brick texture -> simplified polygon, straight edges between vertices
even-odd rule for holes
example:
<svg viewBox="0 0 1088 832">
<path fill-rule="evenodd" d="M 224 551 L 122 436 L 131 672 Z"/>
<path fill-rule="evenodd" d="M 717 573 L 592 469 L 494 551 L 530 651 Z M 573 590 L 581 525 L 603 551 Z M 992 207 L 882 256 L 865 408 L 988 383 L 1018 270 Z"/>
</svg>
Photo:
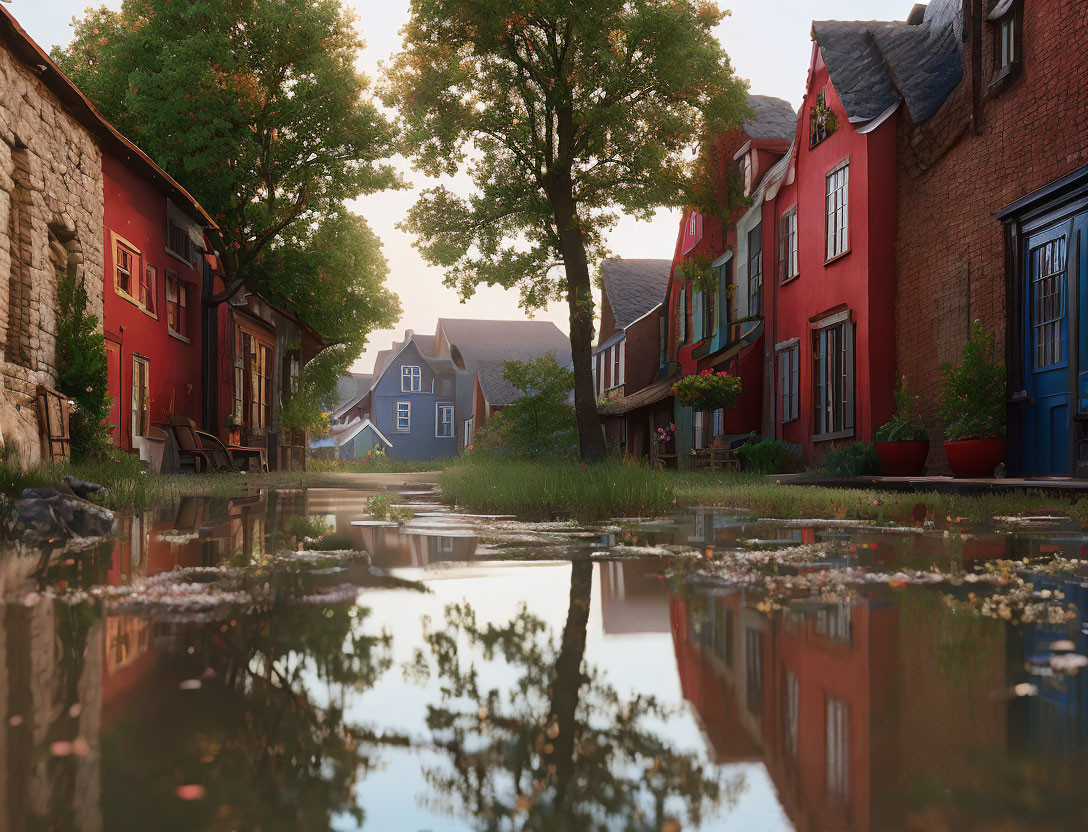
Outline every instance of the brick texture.
<svg viewBox="0 0 1088 832">
<path fill-rule="evenodd" d="M 897 370 L 920 397 L 921 415 L 934 425 L 941 392 L 940 362 L 957 360 L 971 320 L 977 319 L 996 334 L 998 353 L 1004 356 L 1006 325 L 1005 235 L 995 213 L 1013 201 L 1088 163 L 1088 88 L 1083 81 L 1083 68 L 1088 65 L 1088 4 L 1082 0 L 1023 0 L 1020 72 L 1001 87 L 994 86 L 994 28 L 984 19 L 990 0 L 965 0 L 967 42 L 963 54 L 964 79 L 937 115 L 920 125 L 913 125 L 902 107 L 898 116 L 897 341 Z M 939 441 L 934 443 L 930 471 L 944 465 Z"/>
</svg>

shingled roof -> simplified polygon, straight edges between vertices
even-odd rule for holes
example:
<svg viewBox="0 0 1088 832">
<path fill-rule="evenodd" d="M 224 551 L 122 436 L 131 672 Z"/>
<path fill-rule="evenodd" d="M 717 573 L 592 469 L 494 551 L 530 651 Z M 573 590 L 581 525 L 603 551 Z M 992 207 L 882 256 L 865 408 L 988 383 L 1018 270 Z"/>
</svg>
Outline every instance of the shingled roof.
<svg viewBox="0 0 1088 832">
<path fill-rule="evenodd" d="M 659 305 L 663 303 L 671 269 L 671 261 L 663 259 L 617 259 L 602 261 L 601 270 L 605 295 L 610 306 L 618 329 L 624 329 Z"/>
<path fill-rule="evenodd" d="M 570 361 L 570 346 L 568 337 L 551 321 L 439 318 L 439 326 L 451 346 L 451 350 L 455 348 L 466 369 L 471 372 L 480 361 L 490 359 L 522 359 L 541 356 L 553 351 L 561 365 Z"/>
<path fill-rule="evenodd" d="M 936 113 L 962 78 L 960 30 L 963 24 L 957 0 L 934 0 L 927 7 L 920 23 L 872 21 L 815 21 L 811 33 L 819 47 L 833 84 L 852 122 L 865 122 L 876 118 L 902 100 L 915 123 L 926 120 Z"/>
<path fill-rule="evenodd" d="M 510 404 L 521 396 L 521 392 L 514 387 L 504 376 L 505 364 L 504 360 L 489 359 L 478 362 L 476 370 L 482 390 L 489 405 L 493 406 L 504 406 Z"/>
<path fill-rule="evenodd" d="M 752 117 L 742 122 L 742 129 L 750 139 L 779 139 L 791 142 L 795 135 L 797 115 L 791 105 L 783 99 L 761 95 L 749 95 L 747 104 L 753 113 Z"/>
</svg>

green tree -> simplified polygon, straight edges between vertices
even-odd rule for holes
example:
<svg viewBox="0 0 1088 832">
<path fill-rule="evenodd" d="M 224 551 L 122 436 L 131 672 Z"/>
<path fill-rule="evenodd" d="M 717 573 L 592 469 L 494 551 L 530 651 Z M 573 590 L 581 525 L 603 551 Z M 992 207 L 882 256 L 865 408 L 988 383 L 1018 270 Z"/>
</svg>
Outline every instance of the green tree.
<svg viewBox="0 0 1088 832">
<path fill-rule="evenodd" d="M 74 268 L 69 268 L 68 272 L 58 276 L 58 306 L 57 329 L 58 387 L 74 404 L 70 420 L 71 453 L 76 462 L 109 453 L 113 448 L 108 423 L 112 399 L 108 393 L 108 366 L 101 325 L 97 318 L 88 311 L 88 296 L 83 279 L 76 275 Z"/>
<path fill-rule="evenodd" d="M 574 384 L 574 375 L 568 368 L 560 366 L 553 353 L 527 361 L 510 360 L 505 362 L 503 377 L 523 395 L 500 410 L 488 423 L 484 430 L 486 444 L 488 434 L 507 451 L 537 455 L 564 455 L 577 445 L 577 433 L 573 411 L 567 401 Z"/>
<path fill-rule="evenodd" d="M 364 239 L 362 219 L 345 217 L 343 201 L 399 184 L 392 167 L 383 162 L 393 151 L 394 131 L 368 96 L 368 81 L 354 67 L 362 42 L 339 0 L 125 0 L 120 11 L 90 10 L 76 24 L 73 42 L 54 51 L 53 58 L 118 127 L 179 181 L 187 185 L 220 226 L 208 234 L 230 280 L 222 300 L 242 286 L 292 301 L 305 321 L 324 336 L 340 341 L 347 324 L 364 333 L 389 323 L 392 308 L 388 298 L 373 298 L 374 274 L 385 270 L 378 245 Z M 339 245 L 374 259 L 372 265 L 355 273 L 333 266 L 328 251 L 311 252 L 338 280 L 323 284 L 321 275 L 281 268 L 285 245 Z"/>
<path fill-rule="evenodd" d="M 690 0 L 413 0 L 402 53 L 396 58 L 383 97 L 400 108 L 407 148 L 419 169 L 432 176 L 467 171 L 475 192 L 465 199 L 442 185 L 426 190 L 405 220 L 425 258 L 445 269 L 446 282 L 468 297 L 479 284 L 519 287 L 526 309 L 565 297 L 569 307 L 580 449 L 583 459 L 598 460 L 606 454 L 592 382 L 591 358 L 594 312 L 589 264 L 604 255 L 603 233 L 617 221 L 619 210 L 644 218 L 657 206 L 686 204 L 695 173 L 685 154 L 700 136 L 717 133 L 738 120 L 746 106 L 744 85 L 737 80 L 713 30 L 725 15 L 711 2 Z"/>
</svg>

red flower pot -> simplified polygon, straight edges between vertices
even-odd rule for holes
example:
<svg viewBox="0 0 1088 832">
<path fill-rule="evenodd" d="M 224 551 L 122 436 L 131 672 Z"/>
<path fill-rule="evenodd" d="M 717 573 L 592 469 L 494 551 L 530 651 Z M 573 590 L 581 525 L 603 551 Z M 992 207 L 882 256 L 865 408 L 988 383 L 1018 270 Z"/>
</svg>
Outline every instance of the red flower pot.
<svg viewBox="0 0 1088 832">
<path fill-rule="evenodd" d="M 974 439 L 945 442 L 944 447 L 947 459 L 955 477 L 960 478 L 988 478 L 993 476 L 995 468 L 1004 461 L 1006 453 L 1006 440 L 1001 436 L 979 439 Z"/>
<path fill-rule="evenodd" d="M 887 476 L 902 477 L 919 476 L 923 474 L 930 446 L 929 440 L 914 440 L 910 441 L 879 441 L 875 443 L 876 452 L 879 459 L 882 475 Z"/>
</svg>

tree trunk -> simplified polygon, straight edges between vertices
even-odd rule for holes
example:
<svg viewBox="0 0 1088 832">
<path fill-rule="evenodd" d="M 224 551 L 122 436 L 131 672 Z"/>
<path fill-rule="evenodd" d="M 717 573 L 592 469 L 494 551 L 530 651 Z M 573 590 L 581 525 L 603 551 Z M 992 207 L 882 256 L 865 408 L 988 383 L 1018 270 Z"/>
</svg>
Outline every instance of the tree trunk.
<svg viewBox="0 0 1088 832">
<path fill-rule="evenodd" d="M 545 758 L 555 767 L 557 798 L 557 806 L 562 806 L 575 768 L 576 715 L 583 679 L 581 668 L 585 652 L 592 586 L 593 564 L 588 558 L 572 561 L 571 584 L 567 619 L 563 630 L 561 650 L 557 659 L 551 693 L 550 723 L 558 729 L 552 741 L 553 751 Z"/>
<path fill-rule="evenodd" d="M 548 190 L 560 239 L 560 248 L 565 267 L 570 327 L 570 338 L 575 384 L 574 391 L 580 455 L 583 461 L 591 462 L 603 460 L 606 453 L 605 441 L 598 412 L 592 367 L 592 343 L 594 331 L 594 306 L 585 243 L 577 212 L 570 175 L 553 177 Z"/>
</svg>

